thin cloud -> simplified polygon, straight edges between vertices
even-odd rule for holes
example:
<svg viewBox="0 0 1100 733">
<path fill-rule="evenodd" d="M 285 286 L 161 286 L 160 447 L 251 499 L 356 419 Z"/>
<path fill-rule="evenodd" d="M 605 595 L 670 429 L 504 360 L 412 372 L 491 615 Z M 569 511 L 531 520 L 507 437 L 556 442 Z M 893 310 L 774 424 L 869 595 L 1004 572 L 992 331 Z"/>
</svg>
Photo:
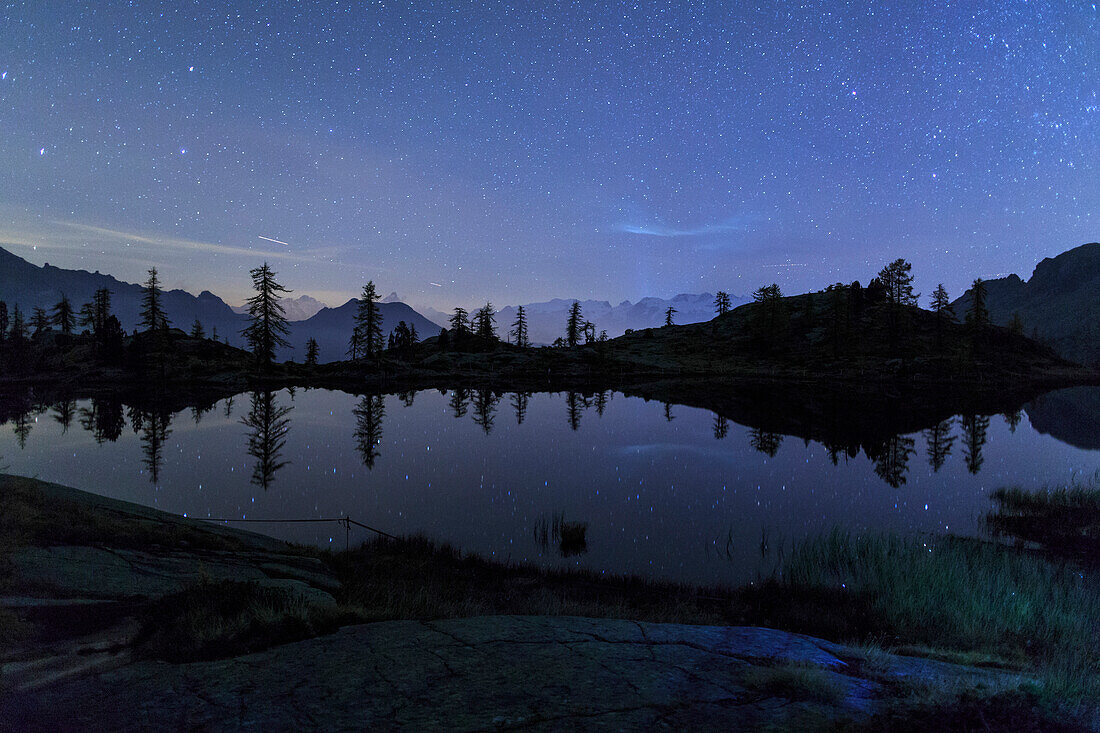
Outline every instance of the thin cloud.
<svg viewBox="0 0 1100 733">
<path fill-rule="evenodd" d="M 754 228 L 757 222 L 757 217 L 749 215 L 738 215 L 726 219 L 720 222 L 705 224 L 693 227 L 677 227 L 656 223 L 623 223 L 616 225 L 615 230 L 622 232 L 647 236 L 668 238 L 675 237 L 694 237 L 744 231 Z"/>
<path fill-rule="evenodd" d="M 315 261 L 319 254 L 304 255 L 274 250 L 263 250 L 188 239 L 136 233 L 79 223 L 63 221 L 51 222 L 76 231 L 97 235 L 105 239 L 135 243 L 187 252 L 204 252 L 234 256 L 261 257 L 297 261 Z"/>
</svg>

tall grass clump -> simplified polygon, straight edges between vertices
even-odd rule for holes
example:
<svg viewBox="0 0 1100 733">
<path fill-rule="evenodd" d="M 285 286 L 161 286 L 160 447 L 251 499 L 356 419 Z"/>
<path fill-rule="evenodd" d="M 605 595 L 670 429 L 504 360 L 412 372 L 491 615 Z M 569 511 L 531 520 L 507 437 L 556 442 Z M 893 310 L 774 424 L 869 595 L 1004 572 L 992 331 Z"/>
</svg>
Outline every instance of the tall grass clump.
<svg viewBox="0 0 1100 733">
<path fill-rule="evenodd" d="M 145 622 L 136 643 L 144 655 L 173 662 L 185 662 L 234 656 L 260 650 L 275 645 L 309 638 L 336 630 L 340 625 L 360 620 L 354 613 L 331 604 L 311 603 L 307 598 L 288 589 L 266 586 L 253 582 L 205 580 L 179 592 L 160 599 L 147 611 Z"/>
<path fill-rule="evenodd" d="M 1052 553 L 1077 559 L 1093 565 L 1100 564 L 1100 491 L 1095 480 L 1090 483 L 1040 491 L 1028 491 L 1017 488 L 1001 488 L 990 495 L 996 509 L 986 516 L 986 526 L 995 537 L 1009 537 L 1035 543 Z"/>
<path fill-rule="evenodd" d="M 993 653 L 1009 661 L 1026 662 L 1039 669 L 1048 693 L 1081 698 L 1100 692 L 1100 645 L 1096 630 L 1100 628 L 1100 590 L 1095 579 L 1072 564 L 1051 562 L 1040 556 L 989 543 L 961 538 L 904 538 L 880 533 L 858 536 L 838 531 L 798 543 L 782 568 L 784 585 L 798 589 L 839 589 L 863 598 L 871 612 L 871 632 L 892 636 L 901 643 L 913 643 L 941 649 Z"/>
</svg>

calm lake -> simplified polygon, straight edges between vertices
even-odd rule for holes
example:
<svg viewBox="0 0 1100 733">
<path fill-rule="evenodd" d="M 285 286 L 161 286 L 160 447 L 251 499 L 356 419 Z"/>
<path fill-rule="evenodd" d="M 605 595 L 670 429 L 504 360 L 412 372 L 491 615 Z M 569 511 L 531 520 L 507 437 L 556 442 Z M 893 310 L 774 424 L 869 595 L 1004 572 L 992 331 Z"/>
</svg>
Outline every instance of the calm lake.
<svg viewBox="0 0 1100 733">
<path fill-rule="evenodd" d="M 1008 414 L 960 416 L 867 446 L 844 449 L 739 425 L 707 410 L 606 393 L 583 396 L 571 393 L 502 394 L 476 390 L 422 391 L 414 394 L 362 396 L 317 389 L 241 395 L 182 411 L 135 409 L 113 400 L 70 400 L 7 414 L 0 436 L 0 463 L 6 470 L 197 518 L 304 519 L 346 516 L 393 534 L 420 534 L 493 558 L 702 583 L 742 583 L 768 571 L 793 539 L 838 527 L 854 531 L 877 529 L 914 533 L 980 534 L 991 490 L 1008 485 L 1032 488 L 1091 479 L 1100 469 L 1100 446 L 1093 430 L 1100 417 L 1100 388 L 1077 388 L 1049 394 Z M 331 523 L 234 524 L 293 541 L 344 548 L 345 529 Z M 352 543 L 368 538 L 367 531 L 352 528 Z"/>
</svg>

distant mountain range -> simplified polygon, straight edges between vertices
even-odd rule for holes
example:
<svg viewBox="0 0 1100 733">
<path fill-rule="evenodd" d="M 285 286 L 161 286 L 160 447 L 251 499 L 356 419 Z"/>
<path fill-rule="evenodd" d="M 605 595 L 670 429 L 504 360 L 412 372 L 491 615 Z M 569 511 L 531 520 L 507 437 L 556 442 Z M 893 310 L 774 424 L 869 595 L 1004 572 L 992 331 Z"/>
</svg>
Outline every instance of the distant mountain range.
<svg viewBox="0 0 1100 733">
<path fill-rule="evenodd" d="M 95 290 L 105 287 L 112 292 L 112 310 L 126 331 L 131 332 L 139 325 L 142 287 L 96 272 L 63 269 L 46 264 L 40 268 L 0 247 L 0 298 L 10 307 L 17 305 L 29 316 L 35 306 L 52 309 L 64 292 L 78 309 L 91 299 Z M 164 291 L 164 306 L 171 325 L 189 331 L 197 318 L 209 337 L 216 328 L 218 339 L 243 348 L 246 344 L 240 334 L 247 322 L 247 317 L 207 290 L 196 296 L 182 290 Z M 318 341 L 321 362 L 344 359 L 358 301 L 351 299 L 338 308 L 323 307 L 308 318 L 290 323 L 289 341 L 293 348 L 280 350 L 278 359 L 304 360 L 306 342 L 311 336 Z M 400 301 L 380 304 L 383 334 L 387 334 L 402 320 L 416 328 L 422 338 L 437 335 L 440 327 Z M 296 305 L 306 309 L 320 302 L 306 296 L 294 300 Z"/>
<path fill-rule="evenodd" d="M 286 316 L 289 321 L 304 321 L 328 306 L 324 303 L 315 299 L 308 295 L 302 295 L 297 298 L 280 298 L 279 301 L 285 309 Z M 231 306 L 232 310 L 239 314 L 247 313 L 248 309 L 247 305 Z"/>
<path fill-rule="evenodd" d="M 646 297 L 634 303 L 626 299 L 616 306 L 607 301 L 587 300 L 579 301 L 583 317 L 594 324 L 597 332 L 606 330 L 609 337 L 621 336 L 627 329 L 638 330 L 664 325 L 667 307 L 675 307 L 674 323 L 685 324 L 708 321 L 716 316 L 713 293 L 698 294 L 681 294 L 669 299 Z M 537 344 L 551 344 L 556 338 L 564 336 L 569 310 L 574 300 L 561 298 L 548 301 L 524 304 L 530 340 Z M 498 331 L 503 339 L 515 320 L 517 306 L 506 306 L 497 313 Z M 451 315 L 425 307 L 422 311 L 434 320 L 445 324 Z M 731 296 L 732 307 L 749 302 L 748 298 Z"/>
<path fill-rule="evenodd" d="M 1027 282 L 1016 275 L 985 281 L 988 307 L 992 322 L 1007 326 L 1017 313 L 1023 324 L 1025 335 L 1033 336 L 1055 349 L 1061 356 L 1085 365 L 1100 366 L 1100 243 L 1088 243 L 1041 261 Z M 973 290 L 969 290 L 951 306 L 961 320 L 973 302 Z"/>
</svg>

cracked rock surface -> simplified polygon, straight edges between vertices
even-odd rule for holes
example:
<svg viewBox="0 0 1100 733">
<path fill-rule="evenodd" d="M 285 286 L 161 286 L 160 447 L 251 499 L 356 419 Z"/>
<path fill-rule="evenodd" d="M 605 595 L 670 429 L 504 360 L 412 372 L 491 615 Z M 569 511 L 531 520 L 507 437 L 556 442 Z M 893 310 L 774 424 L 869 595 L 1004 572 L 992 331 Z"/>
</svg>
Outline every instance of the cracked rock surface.
<svg viewBox="0 0 1100 733">
<path fill-rule="evenodd" d="M 805 721 L 861 719 L 875 712 L 884 684 L 898 678 L 990 688 L 1019 683 L 1013 674 L 883 654 L 870 675 L 849 648 L 806 636 L 755 627 L 708 627 L 572 617 L 489 616 L 436 621 L 390 621 L 345 627 L 332 634 L 232 659 L 176 665 L 148 660 L 62 682 L 1 706 L 0 712 L 19 729 L 255 729 L 259 730 L 340 729 L 485 730 L 508 729 L 737 729 L 802 727 Z M 760 684 L 760 670 L 813 671 L 813 689 Z"/>
</svg>

